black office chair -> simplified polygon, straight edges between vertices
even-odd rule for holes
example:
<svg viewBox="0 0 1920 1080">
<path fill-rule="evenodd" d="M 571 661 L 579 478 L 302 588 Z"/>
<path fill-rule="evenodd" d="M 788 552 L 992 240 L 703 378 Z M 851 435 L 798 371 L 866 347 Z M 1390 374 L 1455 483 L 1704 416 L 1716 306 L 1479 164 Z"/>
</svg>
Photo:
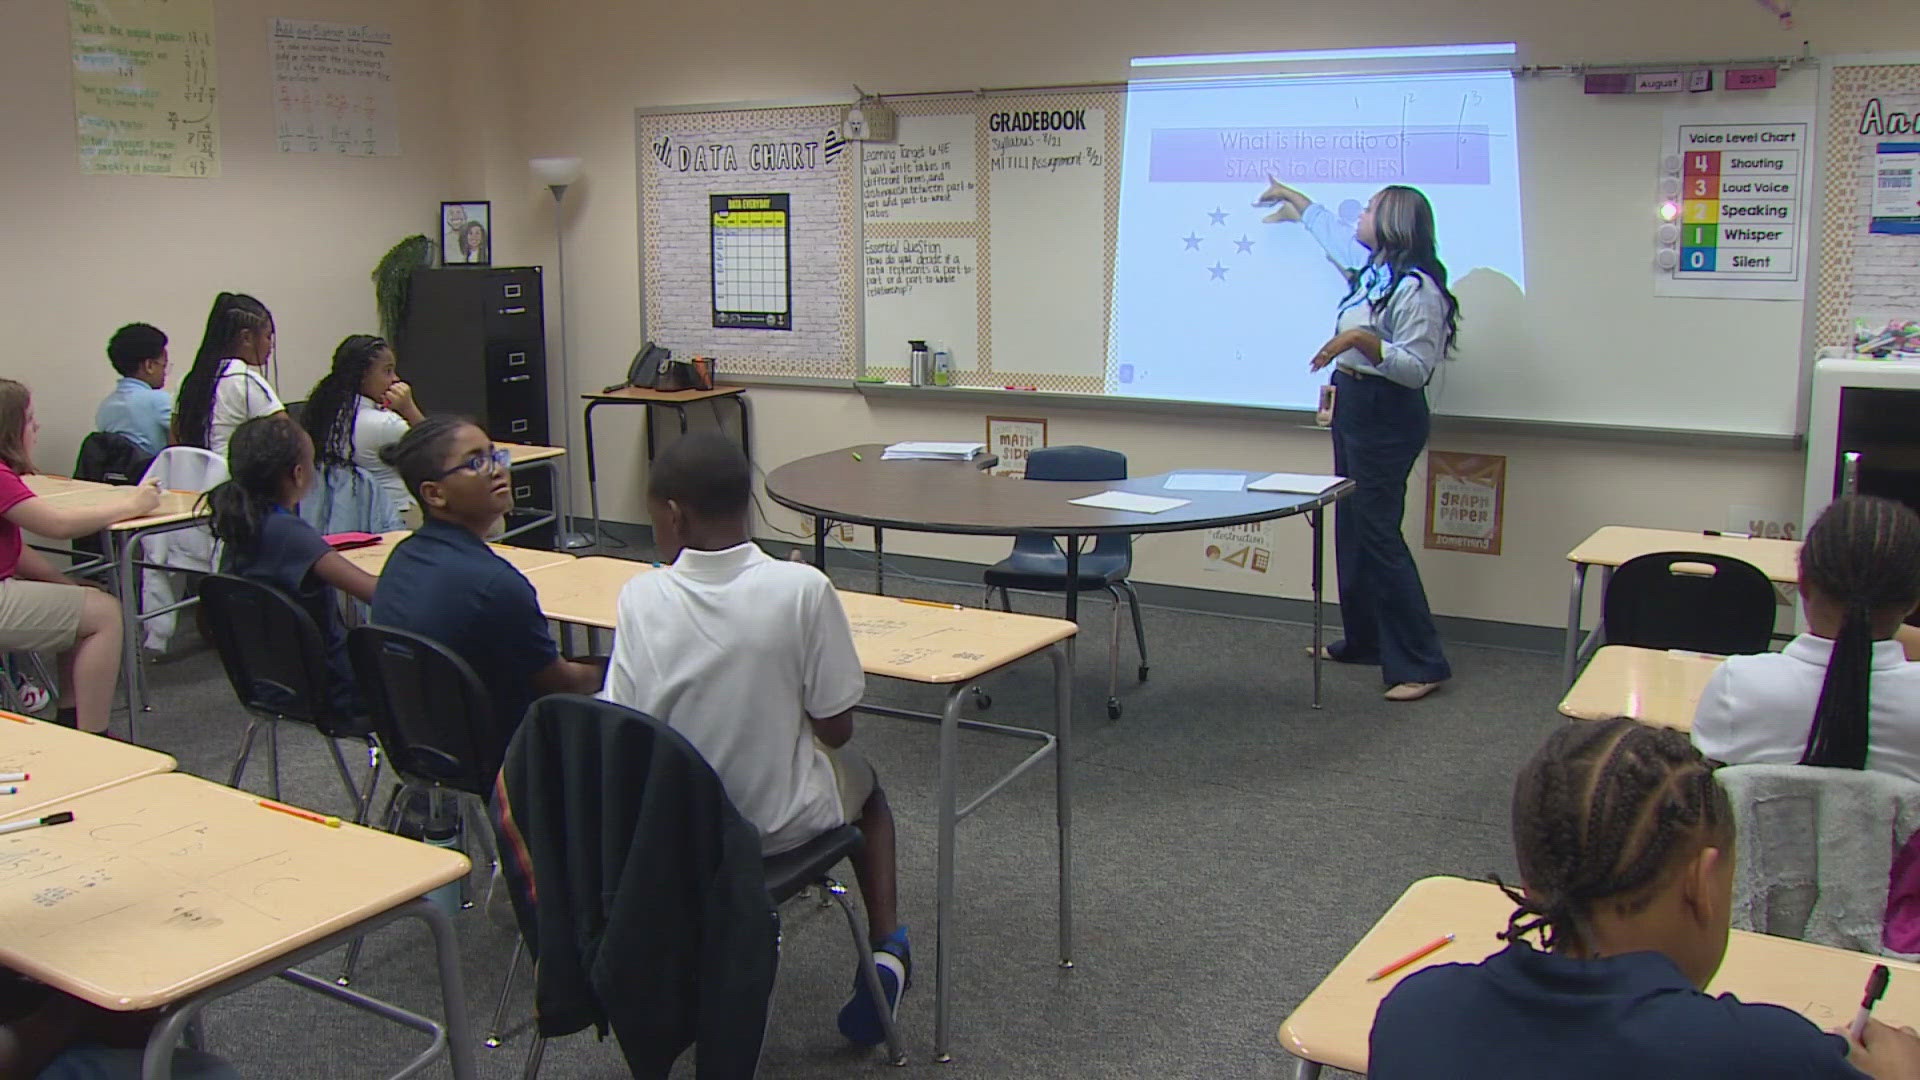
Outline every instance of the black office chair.
<svg viewBox="0 0 1920 1080">
<path fill-rule="evenodd" d="M 363 624 L 348 631 L 348 650 L 355 677 L 367 699 L 372 729 L 399 779 L 388 800 L 383 828 L 396 830 L 412 792 L 426 792 L 434 819 L 441 818 L 446 798 L 453 798 L 461 819 L 461 836 L 478 835 L 490 867 L 498 861 L 485 808 L 512 732 L 499 726 L 487 691 L 469 665 L 444 645 L 417 634 L 389 627 Z M 338 985 L 350 984 L 364 938 L 351 945 Z M 472 907 L 469 881 L 461 879 L 462 907 Z"/>
<path fill-rule="evenodd" d="M 1138 679 L 1144 683 L 1148 676 L 1147 652 L 1137 592 L 1127 578 L 1131 568 L 1132 536 L 1116 534 L 1097 536 L 1092 549 L 1079 556 L 1077 591 L 1106 591 L 1114 600 L 1114 617 L 1109 652 L 1109 695 L 1106 708 L 1111 719 L 1118 719 L 1122 709 L 1116 694 L 1120 629 L 1120 604 L 1123 594 L 1129 608 L 1139 657 Z M 1017 535 L 1011 555 L 984 571 L 989 605 L 997 589 L 1003 610 L 1011 611 L 1009 589 L 1045 592 L 1066 591 L 1066 555 L 1053 536 Z M 1122 453 L 1084 446 L 1038 448 L 1028 455 L 1025 473 L 1027 481 L 1103 481 L 1127 479 L 1127 459 Z"/>
<path fill-rule="evenodd" d="M 1775 621 L 1776 593 L 1764 573 L 1745 561 L 1722 555 L 1693 552 L 1662 552 L 1635 557 L 1615 570 L 1607 584 L 1603 604 L 1603 640 L 1608 643 L 1659 649 L 1681 649 L 1724 655 L 1767 652 Z"/>
<path fill-rule="evenodd" d="M 875 1000 L 885 1000 L 864 924 L 846 897 L 847 889 L 830 875 L 834 867 L 860 850 L 865 840 L 859 829 L 848 824 L 822 834 L 800 847 L 762 860 L 767 891 L 776 909 L 814 885 L 839 904 L 848 925 L 857 964 Z M 552 695 L 534 703 L 525 725 L 536 730 L 544 711 L 550 722 L 642 725 L 651 735 L 651 753 L 677 756 L 718 788 L 720 781 L 691 744 L 661 721 L 618 705 L 575 695 Z M 889 1060 L 896 1065 L 907 1064 L 893 1020 L 883 1009 L 881 1016 Z M 533 1080 L 539 1069 L 546 1041 L 535 1026 L 523 1073 L 523 1080 Z M 500 1002 L 504 1005 L 526 945 L 523 939 L 510 964 Z M 543 811 L 564 812 L 564 807 L 523 807 L 515 804 L 516 821 Z M 497 1011 L 486 1045 L 497 1046 L 500 1017 Z M 645 781 L 644 767 L 624 771 L 636 784 Z M 602 775 L 622 775 L 624 770 L 599 767 L 591 771 Z M 522 838 L 534 830 L 522 828 Z"/>
<path fill-rule="evenodd" d="M 199 588 L 205 627 L 235 693 L 251 717 L 228 782 L 239 787 L 259 728 L 268 725 L 272 797 L 280 798 L 278 739 L 280 721 L 293 721 L 313 727 L 325 736 L 343 783 L 355 806 L 354 822 L 365 822 L 382 765 L 365 719 L 334 716 L 326 692 L 330 682 L 324 640 L 313 619 L 296 601 L 270 586 L 236 576 L 216 573 L 204 577 Z M 367 747 L 371 774 L 363 792 L 353 781 L 339 746 L 338 739 L 355 739 Z"/>
</svg>

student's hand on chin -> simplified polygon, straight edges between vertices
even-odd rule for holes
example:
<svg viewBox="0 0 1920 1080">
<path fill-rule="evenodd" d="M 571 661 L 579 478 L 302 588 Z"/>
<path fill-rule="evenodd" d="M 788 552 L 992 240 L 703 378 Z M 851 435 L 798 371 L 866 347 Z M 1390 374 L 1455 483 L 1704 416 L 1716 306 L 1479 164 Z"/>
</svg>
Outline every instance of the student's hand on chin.
<svg viewBox="0 0 1920 1080">
<path fill-rule="evenodd" d="M 1870 1018 L 1862 1039 L 1859 1043 L 1848 1039 L 1849 1046 L 1848 1061 L 1856 1068 L 1877 1080 L 1920 1080 L 1920 1038 L 1911 1027 L 1896 1028 Z M 1846 1031 L 1837 1032 L 1845 1037 Z"/>
</svg>

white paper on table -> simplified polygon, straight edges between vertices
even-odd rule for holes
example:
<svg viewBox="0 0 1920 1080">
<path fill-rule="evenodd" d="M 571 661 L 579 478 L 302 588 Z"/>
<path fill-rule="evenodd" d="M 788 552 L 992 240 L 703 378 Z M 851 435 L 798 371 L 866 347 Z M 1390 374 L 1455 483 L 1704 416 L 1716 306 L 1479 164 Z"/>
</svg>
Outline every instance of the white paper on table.
<svg viewBox="0 0 1920 1080">
<path fill-rule="evenodd" d="M 1248 491 L 1311 494 L 1318 495 L 1342 482 L 1346 478 L 1330 475 L 1281 473 L 1273 473 L 1247 484 Z"/>
<path fill-rule="evenodd" d="M 984 443 L 970 442 L 920 442 L 910 441 L 893 444 L 885 448 L 886 453 L 926 456 L 969 458 L 985 451 Z"/>
<path fill-rule="evenodd" d="M 1069 501 L 1073 504 L 1094 508 L 1150 514 L 1156 514 L 1189 504 L 1190 500 L 1160 497 L 1116 490 L 1109 491 Z"/>
<path fill-rule="evenodd" d="M 1164 484 L 1166 490 L 1237 492 L 1242 491 L 1247 480 L 1243 474 L 1177 473 L 1168 476 Z"/>
</svg>

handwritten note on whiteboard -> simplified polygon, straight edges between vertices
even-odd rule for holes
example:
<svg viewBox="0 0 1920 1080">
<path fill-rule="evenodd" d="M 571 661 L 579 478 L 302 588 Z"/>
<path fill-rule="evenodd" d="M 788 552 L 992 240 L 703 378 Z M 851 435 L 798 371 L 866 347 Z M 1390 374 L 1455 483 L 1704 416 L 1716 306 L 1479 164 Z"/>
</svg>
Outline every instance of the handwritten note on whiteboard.
<svg viewBox="0 0 1920 1080">
<path fill-rule="evenodd" d="M 390 61 L 391 33 L 375 26 L 276 18 L 270 24 L 269 41 L 273 64 L 276 131 L 279 150 L 289 153 L 320 153 L 357 156 L 391 156 L 400 153 Z"/>
<path fill-rule="evenodd" d="M 220 135 L 217 109 L 212 0 L 68 0 L 79 157 L 83 173 L 207 178 L 220 175 Z"/>
</svg>

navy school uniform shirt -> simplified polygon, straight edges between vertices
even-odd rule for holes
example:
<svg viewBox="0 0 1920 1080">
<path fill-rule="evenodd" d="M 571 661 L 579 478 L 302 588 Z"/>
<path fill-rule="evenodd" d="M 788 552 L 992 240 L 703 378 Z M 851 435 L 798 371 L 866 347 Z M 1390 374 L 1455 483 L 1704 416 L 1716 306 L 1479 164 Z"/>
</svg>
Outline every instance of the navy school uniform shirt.
<svg viewBox="0 0 1920 1080">
<path fill-rule="evenodd" d="M 372 607 L 373 623 L 409 631 L 439 642 L 464 659 L 479 677 L 495 707 L 495 719 L 504 732 L 516 729 L 536 695 L 531 678 L 560 655 L 541 610 L 533 586 L 519 570 L 490 550 L 484 541 L 463 527 L 432 518 L 396 546 L 380 576 Z"/>
<path fill-rule="evenodd" d="M 1514 943 L 1480 964 L 1437 965 L 1407 977 L 1383 1001 L 1371 1031 L 1369 1076 L 1375 1080 L 1467 1078 L 1582 1080 L 1662 1080 L 1668 1078 L 1747 1080 L 1861 1080 L 1865 1076 L 1846 1062 L 1846 1043 L 1791 1010 L 1701 993 L 1663 953 L 1641 952 L 1591 961 L 1544 953 L 1524 943 Z M 1835 1009 L 1851 1014 L 1852 1002 L 1839 1002 Z"/>
<path fill-rule="evenodd" d="M 336 718 L 363 717 L 367 712 L 352 675 L 335 590 L 312 571 L 316 562 L 333 549 L 314 527 L 289 510 L 274 507 L 257 524 L 258 533 L 251 548 L 243 553 L 230 544 L 223 548 L 222 568 L 225 572 L 274 587 L 294 599 L 312 617 L 327 648 L 328 701 Z"/>
</svg>

